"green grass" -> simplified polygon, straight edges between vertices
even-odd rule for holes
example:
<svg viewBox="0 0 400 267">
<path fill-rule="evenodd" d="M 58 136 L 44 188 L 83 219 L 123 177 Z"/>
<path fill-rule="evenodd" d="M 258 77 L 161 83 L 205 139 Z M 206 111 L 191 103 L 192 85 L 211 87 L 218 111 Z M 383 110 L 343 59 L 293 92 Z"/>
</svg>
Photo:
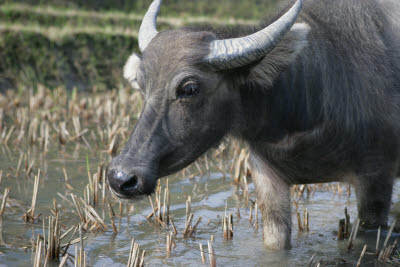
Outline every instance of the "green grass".
<svg viewBox="0 0 400 267">
<path fill-rule="evenodd" d="M 256 19 L 262 18 L 270 12 L 272 6 L 279 2 L 276 0 L 191 0 L 164 0 L 161 10 L 162 16 L 177 17 L 194 17 L 203 16 L 219 18 Z M 84 11 L 112 11 L 121 14 L 133 13 L 137 15 L 143 15 L 147 10 L 152 0 L 134 0 L 130 1 L 120 0 L 0 0 L 0 4 L 27 3 L 36 6 L 56 6 L 60 9 L 70 9 Z"/>
<path fill-rule="evenodd" d="M 36 26 L 47 27 L 76 28 L 86 28 L 90 27 L 105 28 L 117 28 L 134 31 L 138 30 L 140 26 L 142 15 L 123 15 L 113 12 L 90 12 L 75 10 L 66 10 L 49 7 L 34 7 L 26 5 L 16 4 L 0 6 L 0 17 L 2 18 L 0 22 L 3 25 L 17 24 L 31 26 L 32 24 Z M 161 20 L 158 26 L 162 29 L 171 28 L 172 23 L 166 23 Z M 171 22 L 175 22 L 172 19 Z"/>
<path fill-rule="evenodd" d="M 1 89 L 14 88 L 20 85 L 29 86 L 35 86 L 39 83 L 51 87 L 65 86 L 69 88 L 87 89 L 94 85 L 102 89 L 116 87 L 122 83 L 122 66 L 129 55 L 134 51 L 138 51 L 136 38 L 125 35 L 107 34 L 98 33 L 94 34 L 80 33 L 66 35 L 55 41 L 40 33 L 28 31 L 2 31 L 0 41 L 0 84 Z"/>
<path fill-rule="evenodd" d="M 0 1 L 0 35 L 0 90 L 22 86 L 33 87 L 40 83 L 48 87 L 64 86 L 68 88 L 76 87 L 81 90 L 96 86 L 101 89 L 119 87 L 123 81 L 122 76 L 122 68 L 125 61 L 132 52 L 139 52 L 137 44 L 137 37 L 142 17 L 151 1 L 131 1 L 135 5 L 128 8 L 116 9 L 122 4 L 115 0 L 113 8 L 106 8 L 112 2 L 99 0 L 95 6 L 98 11 L 89 10 L 90 1 L 29 1 L 37 5 L 17 3 L 22 1 Z M 206 23 L 221 25 L 248 25 L 258 23 L 255 19 L 243 19 L 247 17 L 255 18 L 262 15 L 258 12 L 268 13 L 272 9 L 263 7 L 276 0 L 259 1 L 255 0 L 246 1 L 242 0 L 200 1 L 165 0 L 158 21 L 158 30 L 169 29 L 191 24 Z M 218 14 L 224 14 L 221 18 Z"/>
<path fill-rule="evenodd" d="M 0 12 L 1 22 L 19 23 L 34 22 L 44 26 L 48 25 L 55 26 L 71 26 L 84 27 L 87 25 L 108 26 L 116 26 L 134 29 L 139 29 L 143 15 L 132 13 L 127 14 L 122 12 L 97 12 L 72 9 L 62 9 L 49 6 L 44 7 L 40 6 L 32 6 L 24 4 L 6 4 L 0 6 Z M 257 20 L 251 20 L 239 19 L 232 17 L 227 17 L 220 19 L 214 17 L 200 16 L 190 16 L 180 15 L 179 17 L 161 16 L 157 20 L 158 25 L 161 29 L 181 26 L 196 23 L 209 23 L 221 25 L 234 24 L 241 24 L 248 25 L 257 23 Z"/>
</svg>

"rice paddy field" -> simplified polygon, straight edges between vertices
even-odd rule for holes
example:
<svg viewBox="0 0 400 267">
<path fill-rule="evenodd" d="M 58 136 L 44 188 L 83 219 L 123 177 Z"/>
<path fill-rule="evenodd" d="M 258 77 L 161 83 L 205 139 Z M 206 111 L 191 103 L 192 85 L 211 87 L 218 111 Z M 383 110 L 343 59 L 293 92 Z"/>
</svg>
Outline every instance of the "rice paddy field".
<svg viewBox="0 0 400 267">
<path fill-rule="evenodd" d="M 357 214 L 355 193 L 350 185 L 340 183 L 297 185 L 292 186 L 292 249 L 287 251 L 270 251 L 263 246 L 262 224 L 249 166 L 247 148 L 227 138 L 218 149 L 211 150 L 190 166 L 178 173 L 161 179 L 154 195 L 139 202 L 121 202 L 109 193 L 105 175 L 111 158 L 119 152 L 127 140 L 140 113 L 142 104 L 140 93 L 130 89 L 122 82 L 122 66 L 130 53 L 137 51 L 137 33 L 141 18 L 150 1 L 134 1 L 128 4 L 123 1 L 74 1 L 0 1 L 0 266 L 389 266 L 399 264 L 400 252 L 397 245 L 398 231 L 395 221 L 399 213 L 400 185 L 396 180 L 389 228 L 376 231 L 364 231 L 360 229 Z M 165 29 L 205 22 L 222 25 L 248 25 L 269 12 L 276 1 L 220 1 L 221 7 L 217 7 L 210 1 L 165 1 L 158 27 Z"/>
<path fill-rule="evenodd" d="M 209 152 L 191 166 L 173 176 L 161 179 L 155 195 L 138 203 L 123 203 L 109 194 L 105 176 L 107 165 L 111 158 L 124 144 L 140 112 L 141 102 L 140 94 L 127 89 L 112 90 L 101 93 L 95 91 L 83 93 L 58 88 L 50 90 L 40 85 L 37 90 L 8 91 L 0 96 L 0 171 L 1 205 L 0 264 L 7 266 L 58 266 L 61 262 L 65 266 L 107 266 L 111 265 L 148 266 L 226 265 L 239 266 L 306 266 L 322 266 L 355 266 L 359 260 L 362 249 L 367 245 L 362 261 L 363 266 L 374 266 L 397 261 L 396 228 L 379 231 L 378 250 L 376 246 L 378 232 L 364 232 L 357 229 L 355 196 L 350 186 L 340 183 L 305 185 L 297 185 L 292 187 L 293 213 L 292 250 L 280 252 L 266 250 L 263 246 L 262 225 L 248 165 L 248 151 L 228 139 L 217 149 Z M 397 185 L 393 201 L 398 201 L 400 191 Z"/>
</svg>

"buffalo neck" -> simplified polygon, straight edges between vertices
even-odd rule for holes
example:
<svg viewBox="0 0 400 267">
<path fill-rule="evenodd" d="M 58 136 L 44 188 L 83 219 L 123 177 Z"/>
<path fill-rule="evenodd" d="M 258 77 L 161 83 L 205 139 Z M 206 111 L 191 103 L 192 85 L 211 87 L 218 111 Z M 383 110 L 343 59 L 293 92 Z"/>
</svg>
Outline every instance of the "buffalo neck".
<svg viewBox="0 0 400 267">
<path fill-rule="evenodd" d="M 312 100 L 307 95 L 311 88 L 305 88 L 305 75 L 294 66 L 290 66 L 288 69 L 281 73 L 279 77 L 271 87 L 267 88 L 240 88 L 240 121 L 236 131 L 240 138 L 248 142 L 263 143 L 270 143 L 279 142 L 281 139 L 294 134 L 311 130 L 321 123 L 321 108 L 318 104 L 318 91 Z M 306 77 L 309 79 L 315 79 L 314 86 L 318 88 L 318 78 L 312 77 Z M 312 89 L 310 90 L 317 91 L 317 89 Z"/>
</svg>

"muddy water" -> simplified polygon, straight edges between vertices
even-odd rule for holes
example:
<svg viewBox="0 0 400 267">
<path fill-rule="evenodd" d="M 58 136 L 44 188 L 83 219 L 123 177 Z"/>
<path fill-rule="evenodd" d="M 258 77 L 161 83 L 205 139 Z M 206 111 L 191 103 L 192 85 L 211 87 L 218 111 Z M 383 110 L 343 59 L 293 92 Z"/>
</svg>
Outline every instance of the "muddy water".
<svg viewBox="0 0 400 267">
<path fill-rule="evenodd" d="M 118 233 L 114 235 L 111 226 L 107 231 L 87 232 L 84 247 L 88 254 L 89 265 L 98 266 L 121 266 L 127 263 L 132 236 L 146 251 L 146 266 L 203 266 L 199 250 L 201 242 L 207 252 L 207 242 L 213 234 L 217 266 L 306 266 L 314 253 L 317 260 L 322 259 L 330 266 L 335 266 L 337 262 L 348 261 L 339 266 L 355 266 L 363 246 L 367 243 L 369 252 L 375 251 L 376 232 L 359 233 L 352 250 L 347 252 L 347 241 L 338 241 L 336 237 L 339 219 L 344 217 L 343 211 L 347 206 L 352 222 L 356 216 L 356 204 L 354 191 L 348 199 L 345 190 L 340 198 L 325 187 L 317 190 L 311 198 L 304 197 L 299 200 L 299 208 L 301 215 L 305 207 L 309 210 L 310 232 L 298 232 L 297 227 L 297 219 L 293 210 L 293 220 L 292 249 L 284 252 L 269 251 L 263 247 L 261 227 L 253 228 L 249 223 L 249 212 L 242 190 L 232 186 L 230 174 L 225 176 L 214 168 L 210 160 L 210 172 L 202 176 L 186 177 L 182 173 L 169 177 L 169 186 L 171 193 L 171 213 L 179 233 L 175 238 L 176 246 L 167 258 L 166 253 L 166 237 L 168 231 L 149 223 L 145 218 L 151 211 L 149 200 L 145 199 L 134 204 L 134 210 L 128 215 L 126 204 L 123 206 L 122 217 L 118 217 L 118 204 L 115 200 L 113 205 L 117 214 L 116 221 Z M 63 231 L 79 223 L 79 218 L 72 203 L 63 199 L 60 194 L 70 200 L 69 191 L 82 197 L 84 188 L 88 184 L 86 158 L 93 173 L 99 164 L 109 160 L 109 156 L 102 152 L 94 152 L 81 145 L 80 147 L 71 146 L 50 151 L 46 158 L 34 149 L 30 149 L 30 159 L 34 161 L 34 173 L 40 167 L 42 171 L 35 214 L 41 214 L 40 218 L 47 218 L 53 206 L 53 197 L 57 200 L 61 223 L 66 226 Z M 4 171 L 0 186 L 1 195 L 8 186 L 11 190 L 2 223 L 2 244 L 0 244 L 0 266 L 32 266 L 31 239 L 42 233 L 42 222 L 26 223 L 21 219 L 23 212 L 29 209 L 33 191 L 33 177 L 25 177 L 23 170 L 16 178 L 15 173 L 21 151 L 12 151 L 0 146 L 0 169 Z M 185 225 L 186 195 L 192 196 L 192 210 L 195 222 L 199 215 L 203 217 L 195 237 L 186 239 L 181 236 Z M 232 240 L 224 240 L 220 222 L 227 202 L 227 213 L 232 212 L 234 216 L 234 235 Z M 365 255 L 362 266 L 385 266 L 376 261 L 372 255 Z M 110 227 L 109 217 L 100 204 L 97 209 L 100 215 L 105 217 L 106 224 Z M 66 187 L 62 168 L 66 169 L 72 189 Z M 397 182 L 393 201 L 397 201 L 400 194 L 400 186 Z M 250 200 L 255 200 L 253 184 L 249 184 Z M 72 266 L 75 244 L 68 251 L 72 260 L 67 263 Z M 230 166 L 229 156 L 223 163 Z M 236 213 L 239 206 L 240 218 Z M 69 242 L 66 237 L 61 243 Z M 166 184 L 164 178 L 160 185 Z"/>
</svg>

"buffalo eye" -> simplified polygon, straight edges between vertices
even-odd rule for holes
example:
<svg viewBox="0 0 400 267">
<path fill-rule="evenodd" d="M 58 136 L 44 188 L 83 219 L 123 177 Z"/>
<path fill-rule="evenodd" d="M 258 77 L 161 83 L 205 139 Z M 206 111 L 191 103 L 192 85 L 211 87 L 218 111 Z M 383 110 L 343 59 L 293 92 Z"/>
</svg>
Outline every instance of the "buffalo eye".
<svg viewBox="0 0 400 267">
<path fill-rule="evenodd" d="M 193 80 L 189 80 L 184 82 L 178 87 L 177 92 L 177 98 L 186 98 L 194 96 L 198 94 L 199 92 L 199 86 L 197 82 Z"/>
</svg>

